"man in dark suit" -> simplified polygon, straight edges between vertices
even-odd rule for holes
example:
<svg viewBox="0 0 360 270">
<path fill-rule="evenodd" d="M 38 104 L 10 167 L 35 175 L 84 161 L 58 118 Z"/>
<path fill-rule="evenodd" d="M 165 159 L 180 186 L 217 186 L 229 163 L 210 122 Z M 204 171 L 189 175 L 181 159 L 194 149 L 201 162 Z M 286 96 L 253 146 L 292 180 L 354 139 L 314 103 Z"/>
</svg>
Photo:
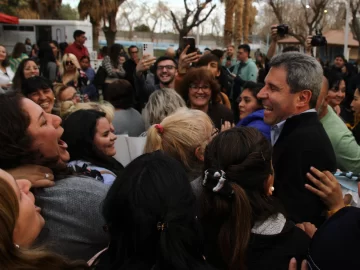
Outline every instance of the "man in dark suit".
<svg viewBox="0 0 360 270">
<path fill-rule="evenodd" d="M 297 223 L 302 222 L 311 222 L 319 226 L 326 218 L 326 207 L 320 199 L 305 188 L 305 183 L 310 184 L 306 176 L 312 166 L 320 170 L 327 170 L 332 171 L 336 170 L 336 158 L 330 141 L 320 121 L 314 108 L 321 88 L 323 73 L 322 68 L 315 58 L 307 55 L 295 52 L 290 52 L 277 55 L 270 62 L 270 70 L 265 80 L 265 86 L 257 95 L 261 99 L 264 107 L 264 121 L 271 126 L 271 139 L 273 146 L 273 163 L 275 174 L 274 195 L 281 200 L 290 219 Z"/>
</svg>

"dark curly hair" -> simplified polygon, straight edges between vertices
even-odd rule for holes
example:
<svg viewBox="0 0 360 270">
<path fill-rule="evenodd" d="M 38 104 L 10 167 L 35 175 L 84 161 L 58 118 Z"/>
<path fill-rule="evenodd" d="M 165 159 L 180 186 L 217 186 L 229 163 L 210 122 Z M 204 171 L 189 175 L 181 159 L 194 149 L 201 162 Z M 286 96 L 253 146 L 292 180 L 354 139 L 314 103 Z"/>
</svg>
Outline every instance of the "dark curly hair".
<svg viewBox="0 0 360 270">
<path fill-rule="evenodd" d="M 0 160 L 1 168 L 6 169 L 15 168 L 26 163 L 33 163 L 33 161 L 39 158 L 37 154 L 29 149 L 31 149 L 32 138 L 27 132 L 28 127 L 30 124 L 30 117 L 21 107 L 21 103 L 24 97 L 18 93 L 14 92 L 9 92 L 4 94 L 0 94 L 0 115 L 1 113 L 0 122 Z"/>
<path fill-rule="evenodd" d="M 183 79 L 178 90 L 179 93 L 187 103 L 189 99 L 189 89 L 191 84 L 196 83 L 201 83 L 199 82 L 207 83 L 209 84 L 211 91 L 211 99 L 212 103 L 217 103 L 217 97 L 220 92 L 220 85 L 216 79 L 211 72 L 206 68 L 204 67 L 200 67 L 202 68 L 194 68 L 188 71 L 184 78 Z"/>
</svg>

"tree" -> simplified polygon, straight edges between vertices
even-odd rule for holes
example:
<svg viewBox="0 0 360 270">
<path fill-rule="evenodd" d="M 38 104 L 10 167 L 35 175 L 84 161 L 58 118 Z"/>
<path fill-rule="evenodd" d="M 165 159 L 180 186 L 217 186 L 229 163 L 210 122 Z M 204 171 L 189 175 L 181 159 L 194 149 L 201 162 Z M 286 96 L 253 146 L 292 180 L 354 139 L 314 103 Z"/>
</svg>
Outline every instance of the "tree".
<svg viewBox="0 0 360 270">
<path fill-rule="evenodd" d="M 160 33 L 162 29 L 161 29 L 164 18 L 166 20 L 171 20 L 168 7 L 165 3 L 160 0 L 153 6 L 149 7 L 145 4 L 143 6 L 145 9 L 145 18 L 146 24 L 150 29 L 152 42 L 154 42 L 155 36 L 155 32 L 156 26 L 160 24 L 160 28 L 159 31 Z"/>
<path fill-rule="evenodd" d="M 233 27 L 234 23 L 234 15 L 236 3 L 237 0 L 222 0 L 222 1 L 225 5 L 225 15 L 224 34 L 224 47 L 226 47 L 231 44 L 234 36 L 233 30 L 235 28 Z M 239 18 L 237 17 L 235 17 L 235 18 Z"/>
<path fill-rule="evenodd" d="M 173 11 L 170 11 L 171 17 L 176 29 L 179 33 L 179 47 L 183 49 L 183 37 L 187 36 L 190 31 L 195 27 L 197 27 L 202 23 L 207 20 L 212 11 L 215 9 L 216 5 L 212 5 L 210 9 L 206 15 L 202 18 L 200 18 L 200 16 L 202 12 L 207 6 L 207 4 L 211 2 L 211 0 L 206 0 L 206 2 L 202 3 L 198 3 L 195 8 L 191 9 L 189 6 L 187 2 L 189 0 L 184 0 L 185 12 L 185 14 L 181 19 L 177 18 Z"/>
<path fill-rule="evenodd" d="M 94 50 L 97 51 L 99 50 L 99 41 L 98 43 L 100 25 L 102 18 L 103 14 L 100 2 L 100 0 L 80 0 L 78 7 L 79 17 L 83 20 L 89 17 L 90 21 L 92 25 L 93 47 Z"/>
<path fill-rule="evenodd" d="M 119 6 L 126 0 L 102 0 L 103 9 L 104 15 L 103 19 L 104 23 L 103 29 L 107 42 L 107 46 L 110 46 L 114 44 L 116 35 L 117 29 L 116 19 L 119 8 Z"/>
<path fill-rule="evenodd" d="M 244 0 L 236 0 L 235 17 L 235 31 L 234 40 L 236 44 L 240 44 L 242 40 L 243 36 L 243 26 L 244 18 L 243 20 L 244 8 Z"/>
<path fill-rule="evenodd" d="M 126 1 L 120 8 L 119 15 L 120 13 L 119 19 L 117 22 L 119 26 L 122 25 L 126 24 L 129 30 L 128 35 L 129 33 L 128 39 L 132 40 L 134 36 L 133 37 L 134 26 L 139 23 L 143 19 L 146 12 L 146 7 L 142 5 L 138 5 L 135 1 Z"/>
<path fill-rule="evenodd" d="M 69 4 L 65 4 L 67 5 L 62 5 L 60 8 L 59 15 L 59 19 L 64 20 L 77 20 L 79 19 L 79 15 L 77 10 L 72 8 Z"/>
<path fill-rule="evenodd" d="M 314 34 L 314 30 L 323 28 L 323 24 L 322 20 L 324 16 L 325 12 L 324 12 L 328 5 L 331 0 L 309 0 L 307 3 L 305 0 L 295 1 L 290 3 L 286 1 L 282 0 L 269 0 L 268 2 L 274 13 L 279 23 L 285 23 L 289 25 L 293 31 L 289 34 L 297 39 L 300 43 L 305 44 L 306 39 L 308 35 Z M 285 16 L 287 16 L 288 20 L 284 20 Z M 305 17 L 305 23 L 303 22 Z"/>
<path fill-rule="evenodd" d="M 105 35 L 108 47 L 115 43 L 115 38 L 117 30 L 116 19 L 119 7 L 125 0 L 80 0 L 78 8 L 80 19 L 84 19 L 89 17 L 93 27 L 93 47 L 95 51 L 99 49 L 98 39 L 99 35 L 99 30 L 101 26 L 101 23 L 103 23 L 102 29 Z"/>
<path fill-rule="evenodd" d="M 360 1 L 356 0 L 351 0 L 350 3 L 350 9 L 352 16 L 351 27 L 353 34 L 354 38 L 359 42 L 358 53 L 358 59 L 360 59 L 360 20 L 358 16 L 357 15 L 360 11 Z"/>
<path fill-rule="evenodd" d="M 151 30 L 149 26 L 144 24 L 140 24 L 142 25 L 135 26 L 134 29 L 135 31 L 140 32 L 151 32 Z"/>
<path fill-rule="evenodd" d="M 0 0 L 0 9 L 4 12 L 8 14 L 16 16 L 20 18 L 29 19 L 59 19 L 59 12 L 62 0 Z"/>
</svg>

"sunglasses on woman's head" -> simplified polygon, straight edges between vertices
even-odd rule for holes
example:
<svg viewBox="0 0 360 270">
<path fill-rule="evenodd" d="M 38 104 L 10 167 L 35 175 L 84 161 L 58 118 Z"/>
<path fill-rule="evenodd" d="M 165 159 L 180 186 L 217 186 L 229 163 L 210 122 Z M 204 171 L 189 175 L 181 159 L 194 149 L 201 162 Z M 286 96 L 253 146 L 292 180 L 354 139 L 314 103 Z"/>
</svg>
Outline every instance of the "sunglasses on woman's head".
<svg viewBox="0 0 360 270">
<path fill-rule="evenodd" d="M 74 65 L 72 61 L 66 61 L 65 64 L 68 65 Z"/>
</svg>

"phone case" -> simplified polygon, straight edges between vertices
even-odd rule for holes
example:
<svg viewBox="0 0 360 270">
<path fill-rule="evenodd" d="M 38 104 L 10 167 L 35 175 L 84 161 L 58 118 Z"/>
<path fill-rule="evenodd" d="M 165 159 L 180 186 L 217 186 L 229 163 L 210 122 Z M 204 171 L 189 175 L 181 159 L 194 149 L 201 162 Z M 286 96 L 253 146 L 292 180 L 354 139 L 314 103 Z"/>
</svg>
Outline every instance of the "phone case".
<svg viewBox="0 0 360 270">
<path fill-rule="evenodd" d="M 154 48 L 153 44 L 143 44 L 143 55 L 148 54 L 146 55 L 154 56 Z"/>
</svg>

